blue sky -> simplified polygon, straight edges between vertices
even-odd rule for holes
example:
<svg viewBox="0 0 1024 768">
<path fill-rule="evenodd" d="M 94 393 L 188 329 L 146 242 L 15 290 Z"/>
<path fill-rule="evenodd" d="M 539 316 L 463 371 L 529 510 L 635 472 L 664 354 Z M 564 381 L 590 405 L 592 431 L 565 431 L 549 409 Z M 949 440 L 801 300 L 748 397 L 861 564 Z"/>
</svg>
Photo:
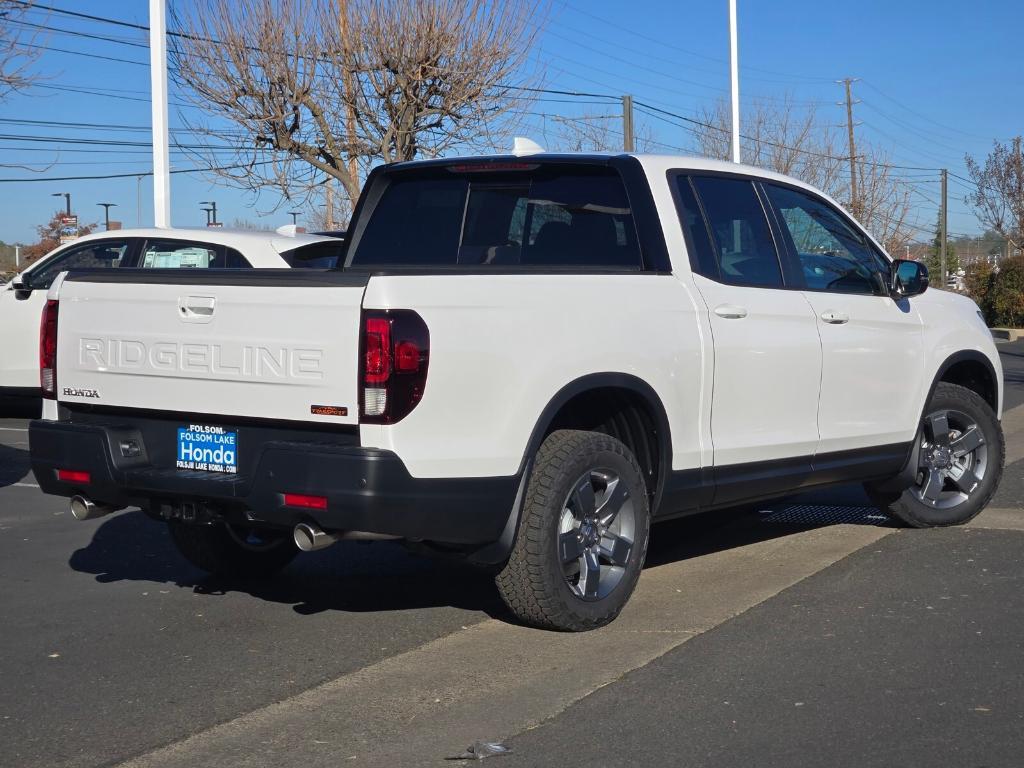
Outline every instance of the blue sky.
<svg viewBox="0 0 1024 768">
<path fill-rule="evenodd" d="M 846 119 L 837 78 L 855 77 L 857 133 L 886 149 L 895 164 L 931 169 L 945 167 L 964 177 L 963 153 L 983 157 L 993 141 L 1024 133 L 1024 51 L 1019 44 L 1024 6 L 1014 0 L 989 0 L 985 3 L 865 1 L 853 5 L 809 0 L 738 0 L 742 99 L 792 97 L 795 101 L 815 104 L 820 122 L 838 125 Z M 102 219 L 98 202 L 117 202 L 111 216 L 130 226 L 152 223 L 151 180 L 141 180 L 142 207 L 138 207 L 138 179 L 12 182 L 6 180 L 144 172 L 152 167 L 144 146 L 106 147 L 65 141 L 69 138 L 147 143 L 149 70 L 145 33 L 35 10 L 29 18 L 53 30 L 38 42 L 47 48 L 36 66 L 49 77 L 30 92 L 9 98 L 0 108 L 0 240 L 33 242 L 34 228 L 59 206 L 53 192 L 71 192 L 74 208 L 84 222 Z M 638 100 L 685 116 L 728 96 L 727 0 L 637 0 L 631 4 L 606 0 L 554 0 L 552 13 L 535 54 L 547 88 L 613 94 L 632 93 Z M 215 199 L 223 222 L 241 218 L 275 227 L 291 220 L 284 209 L 262 216 L 276 199 L 272 193 L 257 201 L 198 173 L 181 173 L 172 178 L 172 222 L 179 227 L 206 223 L 198 201 Z M 146 24 L 148 4 L 142 0 L 37 0 L 42 5 Z M 926 231 L 934 226 L 939 191 L 937 170 L 898 170 L 914 194 L 913 222 Z M 554 115 L 573 116 L 614 112 L 612 108 L 549 96 L 531 105 L 533 132 L 552 130 Z M 968 188 L 954 176 L 950 183 L 951 233 L 974 233 L 979 227 L 962 199 Z M 686 149 L 693 144 L 685 130 L 638 113 L 637 124 L 647 124 L 658 142 Z M 30 124 L 25 120 L 123 125 L 124 130 Z M 181 125 L 180 109 L 172 87 L 172 127 Z M 171 167 L 190 168 L 187 157 L 175 156 Z M 117 39 L 96 40 L 81 34 Z"/>
</svg>

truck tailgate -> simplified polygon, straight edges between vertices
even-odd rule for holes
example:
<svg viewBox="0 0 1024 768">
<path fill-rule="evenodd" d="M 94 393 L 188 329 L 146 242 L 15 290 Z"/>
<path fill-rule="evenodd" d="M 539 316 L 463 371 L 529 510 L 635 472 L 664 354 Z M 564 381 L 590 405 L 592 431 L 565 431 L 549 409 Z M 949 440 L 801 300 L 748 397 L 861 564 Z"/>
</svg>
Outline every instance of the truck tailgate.
<svg viewBox="0 0 1024 768">
<path fill-rule="evenodd" d="M 108 270 L 101 273 L 71 273 L 60 286 L 57 361 L 58 401 L 185 413 L 353 424 L 358 422 L 357 389 L 360 311 L 367 274 L 297 270 L 220 271 L 208 270 Z"/>
</svg>

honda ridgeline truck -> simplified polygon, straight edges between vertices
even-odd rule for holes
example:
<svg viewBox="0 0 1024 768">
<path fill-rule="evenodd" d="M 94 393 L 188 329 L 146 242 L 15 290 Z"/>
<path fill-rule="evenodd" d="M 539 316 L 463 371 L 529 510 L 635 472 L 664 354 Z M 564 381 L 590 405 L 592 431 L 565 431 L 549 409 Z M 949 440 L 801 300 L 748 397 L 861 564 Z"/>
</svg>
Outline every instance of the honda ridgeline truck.
<svg viewBox="0 0 1024 768">
<path fill-rule="evenodd" d="M 298 553 L 345 539 L 396 539 L 494 568 L 500 593 L 520 620 L 543 627 L 582 631 L 611 622 L 632 593 L 645 558 L 651 523 L 700 511 L 741 505 L 828 484 L 862 482 L 877 505 L 908 526 L 961 524 L 978 514 L 995 492 L 1003 466 L 1001 362 L 975 304 L 960 295 L 928 288 L 927 270 L 919 263 L 892 259 L 835 201 L 801 182 L 755 168 L 694 158 L 540 154 L 401 163 L 374 170 L 354 213 L 342 267 L 324 271 L 113 270 L 69 272 L 52 283 L 42 318 L 40 361 L 45 416 L 30 425 L 32 470 L 44 492 L 67 497 L 80 520 L 135 506 L 166 523 L 184 557 L 207 571 L 252 576 L 280 570 Z"/>
</svg>

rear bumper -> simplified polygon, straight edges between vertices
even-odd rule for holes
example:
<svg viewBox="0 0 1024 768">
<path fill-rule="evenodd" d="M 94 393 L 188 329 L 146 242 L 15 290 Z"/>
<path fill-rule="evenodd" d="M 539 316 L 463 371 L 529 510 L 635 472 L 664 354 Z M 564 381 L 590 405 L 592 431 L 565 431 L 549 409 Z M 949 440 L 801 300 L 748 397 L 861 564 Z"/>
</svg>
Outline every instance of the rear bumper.
<svg viewBox="0 0 1024 768">
<path fill-rule="evenodd" d="M 30 423 L 31 466 L 43 492 L 61 496 L 83 495 L 97 503 L 116 507 L 135 506 L 155 510 L 188 502 L 202 504 L 228 518 L 246 518 L 274 526 L 290 527 L 299 522 L 313 520 L 326 530 L 375 532 L 410 539 L 456 544 L 481 544 L 498 540 L 512 511 L 519 477 L 421 479 L 412 477 L 394 452 L 327 440 L 320 433 L 301 438 L 253 440 L 260 431 L 250 429 L 243 447 L 249 457 L 236 476 L 173 469 L 153 444 L 153 425 L 134 426 L 130 423 L 105 425 L 37 420 Z M 284 506 L 284 493 L 323 496 L 327 498 L 327 509 L 314 510 Z M 88 486 L 67 484 L 56 479 L 58 468 L 89 472 Z M 119 446 L 128 436 L 142 444 L 139 457 L 123 459 Z"/>
</svg>

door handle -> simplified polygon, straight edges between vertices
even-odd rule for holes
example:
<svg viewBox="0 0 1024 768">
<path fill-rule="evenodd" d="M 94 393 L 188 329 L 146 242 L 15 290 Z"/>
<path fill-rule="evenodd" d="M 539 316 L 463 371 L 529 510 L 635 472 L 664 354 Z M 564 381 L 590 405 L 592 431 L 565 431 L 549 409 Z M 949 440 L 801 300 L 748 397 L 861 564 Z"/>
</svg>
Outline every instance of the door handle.
<svg viewBox="0 0 1024 768">
<path fill-rule="evenodd" d="M 850 318 L 846 313 L 832 310 L 823 311 L 820 316 L 823 321 L 830 324 L 844 324 L 848 322 Z"/>
<path fill-rule="evenodd" d="M 747 312 L 746 308 L 735 305 L 728 304 L 724 304 L 714 308 L 714 313 L 718 316 L 727 319 L 741 319 L 747 317 Z"/>
<path fill-rule="evenodd" d="M 187 296 L 179 298 L 178 305 L 180 318 L 184 321 L 189 322 L 209 322 L 212 318 L 215 310 L 216 302 L 216 297 L 200 296 Z"/>
</svg>

